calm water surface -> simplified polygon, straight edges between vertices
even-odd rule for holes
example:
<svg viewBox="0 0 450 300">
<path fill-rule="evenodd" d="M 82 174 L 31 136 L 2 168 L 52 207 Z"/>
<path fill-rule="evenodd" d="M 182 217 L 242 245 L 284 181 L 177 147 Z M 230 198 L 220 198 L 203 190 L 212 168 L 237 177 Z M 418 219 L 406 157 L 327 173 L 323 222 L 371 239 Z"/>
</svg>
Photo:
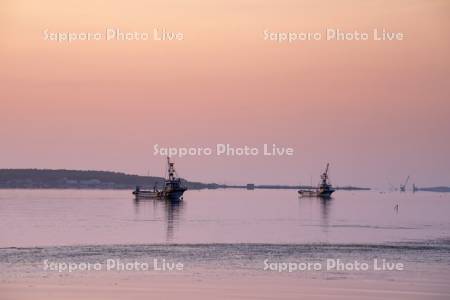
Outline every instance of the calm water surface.
<svg viewBox="0 0 450 300">
<path fill-rule="evenodd" d="M 319 243 L 342 244 L 379 244 L 397 242 L 444 241 L 450 239 L 450 194 L 420 192 L 416 193 L 382 193 L 374 191 L 337 191 L 332 199 L 298 198 L 295 190 L 252 190 L 228 189 L 217 190 L 187 191 L 183 201 L 175 203 L 158 200 L 134 200 L 130 191 L 110 190 L 0 190 L 0 247 L 25 247 L 82 245 L 149 244 L 165 244 L 259 243 L 272 244 L 306 244 Z M 393 208 L 398 204 L 398 212 Z"/>
<path fill-rule="evenodd" d="M 98 190 L 0 190 L 0 282 L 15 282 L 19 279 L 36 278 L 43 281 L 61 277 L 70 279 L 74 276 L 107 276 L 103 273 L 88 272 L 62 273 L 45 271 L 43 261 L 71 263 L 102 263 L 109 259 L 128 261 L 152 262 L 154 258 L 182 262 L 185 266 L 182 276 L 195 276 L 202 280 L 209 277 L 244 276 L 276 276 L 281 273 L 264 271 L 264 261 L 268 259 L 272 262 L 302 262 L 323 263 L 330 258 L 350 262 L 357 261 L 370 263 L 375 259 L 404 263 L 406 269 L 402 272 L 346 271 L 295 272 L 285 275 L 324 279 L 370 279 L 419 283 L 429 282 L 443 286 L 450 276 L 450 222 L 448 216 L 450 209 L 450 195 L 431 193 L 381 193 L 373 191 L 337 192 L 333 199 L 298 198 L 295 190 L 228 190 L 187 191 L 183 201 L 175 203 L 158 200 L 134 200 L 130 191 Z M 119 272 L 112 275 L 125 280 L 130 276 Z M 393 209 L 398 204 L 399 210 Z"/>
</svg>

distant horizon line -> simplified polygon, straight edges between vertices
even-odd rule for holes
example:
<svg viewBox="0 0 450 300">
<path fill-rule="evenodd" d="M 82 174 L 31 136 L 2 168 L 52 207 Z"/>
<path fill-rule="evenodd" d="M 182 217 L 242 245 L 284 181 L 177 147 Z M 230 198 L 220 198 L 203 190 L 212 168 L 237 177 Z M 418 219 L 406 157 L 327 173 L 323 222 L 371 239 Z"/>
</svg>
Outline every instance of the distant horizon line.
<svg viewBox="0 0 450 300">
<path fill-rule="evenodd" d="M 81 172 L 98 172 L 105 173 L 120 174 L 130 176 L 136 176 L 140 177 L 153 178 L 164 179 L 164 176 L 146 175 L 133 174 L 122 171 L 99 170 L 89 169 L 71 169 L 59 168 L 55 169 L 41 168 L 0 168 L 0 172 L 5 171 L 58 171 Z M 276 183 L 271 183 L 259 184 L 249 181 L 243 184 L 241 183 L 226 183 L 208 182 L 204 182 L 197 180 L 191 180 L 183 177 L 179 177 L 188 182 L 194 183 L 198 183 L 206 185 L 214 185 L 226 187 L 244 187 L 250 184 L 254 185 L 256 187 L 285 187 L 289 188 L 310 187 L 316 187 L 313 185 L 294 184 Z M 336 185 L 336 187 L 345 188 L 353 188 L 370 189 L 374 189 L 371 187 L 359 187 L 354 185 L 350 185 Z"/>
<path fill-rule="evenodd" d="M 81 172 L 95 172 L 116 174 L 120 174 L 128 176 L 134 176 L 148 178 L 153 178 L 164 179 L 164 176 L 148 175 L 142 175 L 129 173 L 124 171 L 108 170 L 82 169 L 74 169 L 58 168 L 54 169 L 46 168 L 0 168 L 0 172 L 5 171 L 58 171 Z M 180 177 L 185 181 L 193 183 L 197 183 L 207 185 L 216 185 L 222 187 L 244 187 L 249 184 L 253 185 L 256 187 L 285 187 L 289 188 L 304 187 L 314 187 L 314 185 L 290 184 L 279 183 L 261 184 L 254 183 L 249 181 L 243 184 L 237 183 L 227 183 L 207 182 L 203 182 L 199 180 L 191 180 L 186 178 Z M 371 186 L 369 187 L 360 187 L 355 185 L 347 184 L 345 185 L 336 185 L 336 187 L 345 188 L 352 188 L 371 189 L 375 189 Z M 450 186 L 443 185 L 424 187 L 425 189 L 430 188 L 450 188 Z"/>
</svg>

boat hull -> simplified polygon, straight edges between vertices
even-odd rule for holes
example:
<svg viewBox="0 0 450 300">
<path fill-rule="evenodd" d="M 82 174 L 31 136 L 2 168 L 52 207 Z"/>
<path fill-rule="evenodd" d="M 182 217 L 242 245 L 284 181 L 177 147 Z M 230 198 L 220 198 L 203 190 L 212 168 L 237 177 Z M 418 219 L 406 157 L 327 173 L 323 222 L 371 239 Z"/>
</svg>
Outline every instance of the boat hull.
<svg viewBox="0 0 450 300">
<path fill-rule="evenodd" d="M 320 191 L 318 190 L 299 190 L 298 192 L 300 196 L 305 197 L 316 197 L 329 198 L 335 190 Z"/>
<path fill-rule="evenodd" d="M 157 198 L 161 197 L 161 192 L 156 191 L 144 190 L 140 190 L 138 191 L 133 191 L 132 194 L 137 198 Z"/>
<path fill-rule="evenodd" d="M 165 190 L 163 197 L 167 199 L 176 200 L 180 199 L 183 195 L 186 190 L 187 189 L 176 189 L 178 190 L 166 191 Z"/>
<path fill-rule="evenodd" d="M 158 199 L 162 199 L 177 200 L 181 198 L 187 189 L 179 189 L 175 190 L 162 191 L 144 190 L 136 190 L 131 193 L 137 198 Z"/>
</svg>

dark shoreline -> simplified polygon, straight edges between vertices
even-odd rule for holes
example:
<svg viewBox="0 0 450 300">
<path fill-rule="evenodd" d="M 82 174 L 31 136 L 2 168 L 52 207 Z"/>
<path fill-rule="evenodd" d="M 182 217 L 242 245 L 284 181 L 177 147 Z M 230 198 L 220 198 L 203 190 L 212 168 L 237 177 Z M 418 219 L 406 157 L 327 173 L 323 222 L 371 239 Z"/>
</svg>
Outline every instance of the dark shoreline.
<svg viewBox="0 0 450 300">
<path fill-rule="evenodd" d="M 61 169 L 57 170 L 45 169 L 0 169 L 0 189 L 97 189 L 104 190 L 108 189 L 121 190 L 133 189 L 137 186 L 147 187 L 162 186 L 165 179 L 161 177 L 132 175 L 119 172 L 84 170 L 69 170 Z M 229 185 L 213 183 L 205 183 L 190 181 L 182 179 L 183 183 L 191 190 L 232 188 L 247 189 L 248 185 Z M 310 186 L 272 185 L 252 185 L 252 189 L 304 189 L 313 188 Z M 345 187 L 335 187 L 339 190 L 370 190 L 370 188 L 347 186 Z"/>
</svg>

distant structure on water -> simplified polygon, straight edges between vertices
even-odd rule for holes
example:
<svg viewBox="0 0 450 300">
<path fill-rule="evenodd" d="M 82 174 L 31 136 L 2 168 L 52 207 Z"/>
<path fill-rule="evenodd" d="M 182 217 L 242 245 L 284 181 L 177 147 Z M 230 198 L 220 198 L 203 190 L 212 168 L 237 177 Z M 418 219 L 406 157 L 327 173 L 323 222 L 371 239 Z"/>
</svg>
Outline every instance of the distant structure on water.
<svg viewBox="0 0 450 300">
<path fill-rule="evenodd" d="M 327 163 L 326 168 L 324 172 L 321 176 L 321 181 L 316 189 L 302 189 L 297 192 L 301 195 L 299 196 L 308 197 L 316 197 L 329 198 L 331 195 L 335 190 L 329 182 L 328 169 L 329 171 L 329 163 Z"/>
<path fill-rule="evenodd" d="M 400 190 L 401 192 L 405 192 L 406 190 L 407 184 L 410 178 L 410 176 L 407 176 L 406 180 L 405 180 L 404 184 L 401 184 L 400 186 Z"/>
<path fill-rule="evenodd" d="M 173 200 L 179 200 L 183 195 L 183 193 L 188 189 L 182 183 L 180 178 L 176 174 L 173 161 L 172 163 L 169 157 L 167 157 L 168 171 L 168 176 L 165 180 L 164 184 L 164 188 L 162 190 L 158 190 L 156 184 L 152 190 L 141 190 L 139 186 L 136 186 L 135 190 L 131 193 L 137 198 L 157 198 Z"/>
</svg>

